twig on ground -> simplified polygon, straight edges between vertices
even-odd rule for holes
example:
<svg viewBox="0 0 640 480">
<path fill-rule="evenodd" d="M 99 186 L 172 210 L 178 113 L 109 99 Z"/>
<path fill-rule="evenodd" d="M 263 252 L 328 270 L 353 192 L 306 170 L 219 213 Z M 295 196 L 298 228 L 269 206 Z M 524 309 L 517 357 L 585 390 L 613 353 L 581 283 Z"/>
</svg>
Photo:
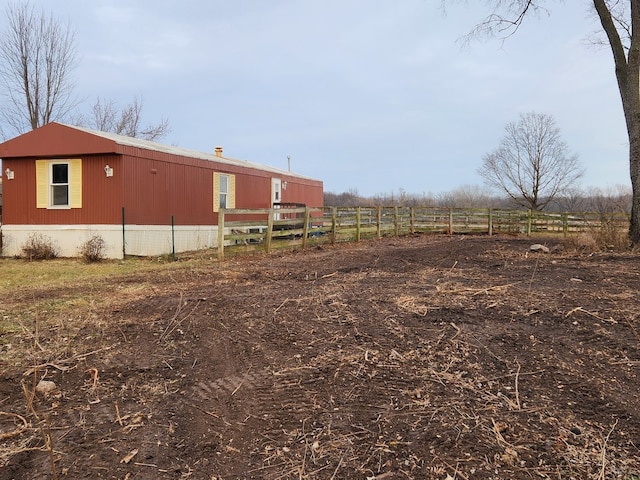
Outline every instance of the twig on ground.
<svg viewBox="0 0 640 480">
<path fill-rule="evenodd" d="M 513 449 L 515 448 L 513 445 L 506 441 L 501 432 L 499 427 L 496 423 L 494 419 L 492 417 L 491 421 L 493 426 L 492 432 L 493 431 L 498 441 L 498 444 L 504 447 L 509 447 Z"/>
<path fill-rule="evenodd" d="M 23 376 L 28 376 L 43 368 L 45 368 L 48 366 L 52 367 L 64 372 L 68 370 L 73 367 L 63 367 L 59 364 L 70 363 L 74 361 L 102 351 L 109 350 L 113 347 L 112 346 L 101 348 L 96 350 L 84 353 L 77 354 L 67 358 L 63 359 L 59 359 L 55 361 L 57 363 L 51 363 L 49 362 L 37 365 L 36 365 L 23 373 Z"/>
<path fill-rule="evenodd" d="M 170 335 L 177 329 L 178 329 L 187 318 L 189 318 L 198 307 L 202 299 L 197 299 L 195 306 L 188 312 L 185 316 L 178 320 L 178 317 L 183 309 L 187 302 L 183 303 L 183 295 L 181 291 L 178 306 L 174 315 L 162 334 L 159 339 L 161 341 L 165 339 Z"/>
<path fill-rule="evenodd" d="M 457 326 L 454 322 L 450 322 L 450 325 L 456 330 L 456 334 L 450 339 L 448 340 L 450 341 L 454 340 L 461 332 L 461 328 Z"/>
<path fill-rule="evenodd" d="M 521 368 L 521 366 L 517 360 L 516 361 L 517 369 L 514 382 L 515 384 L 515 398 L 516 410 L 521 410 L 521 405 L 519 395 L 519 376 Z"/>
<path fill-rule="evenodd" d="M 230 395 L 230 396 L 234 396 L 241 387 L 246 379 L 250 370 L 251 370 L 251 365 L 249 368 L 238 385 L 233 391 Z"/>
<path fill-rule="evenodd" d="M 117 421 L 121 427 L 124 426 L 122 417 L 120 415 L 119 406 L 117 401 L 114 403 L 116 415 L 116 419 L 113 421 Z"/>
<path fill-rule="evenodd" d="M 619 420 L 617 418 L 604 440 L 602 445 L 601 454 L 601 468 L 600 473 L 597 480 L 605 480 L 606 476 L 605 477 L 606 457 L 606 446 L 609 439 L 614 430 L 617 425 Z"/>
<path fill-rule="evenodd" d="M 529 291 L 531 291 L 533 280 L 537 271 L 540 257 L 539 254 L 537 257 L 536 255 L 536 260 L 534 268 L 531 276 L 529 282 L 529 288 L 528 286 Z"/>
<path fill-rule="evenodd" d="M 488 293 L 493 290 L 498 290 L 512 286 L 513 286 L 518 284 L 522 282 L 517 281 L 519 282 L 514 282 L 509 284 L 499 285 L 488 287 L 483 289 L 477 290 L 471 295 L 474 296 L 484 293 Z M 473 289 L 468 289 L 471 290 Z"/>
<path fill-rule="evenodd" d="M 44 442 L 43 448 L 47 451 L 51 470 L 52 480 L 58 480 L 57 470 L 55 464 L 53 444 L 49 422 L 47 418 L 41 419 L 38 414 L 34 405 L 35 395 L 35 386 L 31 391 L 23 381 L 22 386 L 24 397 L 26 401 L 28 411 L 32 414 L 36 421 L 42 438 Z M 35 374 L 34 376 L 34 383 L 35 381 Z"/>
<path fill-rule="evenodd" d="M 16 418 L 22 421 L 22 425 L 9 432 L 4 433 L 0 433 L 0 440 L 4 440 L 21 434 L 28 427 L 28 423 L 26 419 L 20 415 L 15 413 L 7 412 L 0 411 L 0 416 L 7 416 Z"/>
<path fill-rule="evenodd" d="M 289 298 L 285 298 L 285 300 L 275 309 L 273 313 L 275 314 L 276 313 L 289 301 Z"/>
<path fill-rule="evenodd" d="M 618 322 L 614 319 L 612 317 L 608 318 L 604 318 L 592 312 L 590 312 L 586 310 L 580 306 L 574 308 L 567 313 L 565 314 L 565 318 L 567 318 L 576 312 L 581 312 L 598 319 L 612 324 L 617 324 Z"/>
<path fill-rule="evenodd" d="M 471 337 L 475 339 L 478 344 L 482 347 L 492 356 L 501 362 L 506 364 L 507 363 L 505 360 L 498 356 L 494 353 L 484 344 L 475 336 L 473 334 L 469 334 Z"/>
<path fill-rule="evenodd" d="M 338 464 L 335 470 L 330 478 L 330 480 L 332 480 L 335 478 L 338 471 L 342 464 L 343 460 L 346 455 L 347 452 L 345 451 L 340 459 Z"/>
<path fill-rule="evenodd" d="M 190 406 L 205 414 L 215 418 L 220 418 L 219 415 L 216 414 L 212 412 L 206 410 L 192 403 L 188 403 Z"/>
</svg>

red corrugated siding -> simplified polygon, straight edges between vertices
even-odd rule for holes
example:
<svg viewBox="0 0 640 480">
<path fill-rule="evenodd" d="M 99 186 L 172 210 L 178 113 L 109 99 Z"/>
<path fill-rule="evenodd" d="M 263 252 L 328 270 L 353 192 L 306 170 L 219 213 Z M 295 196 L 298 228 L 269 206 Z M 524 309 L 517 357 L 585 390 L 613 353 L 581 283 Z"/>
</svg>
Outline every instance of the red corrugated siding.
<svg viewBox="0 0 640 480">
<path fill-rule="evenodd" d="M 36 208 L 35 159 L 12 159 L 3 161 L 3 168 L 8 168 L 14 171 L 14 180 L 5 180 L 3 195 L 5 207 L 3 214 L 3 223 L 10 224 L 117 224 L 121 222 L 121 185 L 122 173 L 118 156 L 92 156 L 82 157 L 82 189 L 83 203 L 81 209 L 50 209 Z M 107 178 L 103 169 L 107 163 L 114 168 L 114 177 Z"/>
<path fill-rule="evenodd" d="M 211 170 L 195 167 L 185 167 L 180 165 L 143 158 L 124 157 L 124 173 L 127 178 L 124 196 L 125 217 L 127 223 L 157 225 L 170 224 L 172 214 L 176 225 L 211 225 L 217 216 L 213 211 L 213 183 Z"/>
<path fill-rule="evenodd" d="M 32 162 L 23 162 L 11 160 L 3 160 L 2 165 L 4 170 L 8 169 L 14 171 L 14 180 L 8 180 L 5 175 L 3 178 L 3 223 L 7 224 L 26 223 L 36 223 L 32 215 L 35 209 L 36 199 L 35 170 L 35 164 Z M 24 180 L 32 178 L 35 180 L 24 182 Z"/>
<path fill-rule="evenodd" d="M 216 225 L 218 216 L 213 210 L 213 171 L 236 175 L 236 208 L 266 208 L 271 206 L 271 178 L 278 178 L 287 183 L 287 188 L 282 190 L 282 201 L 317 206 L 322 206 L 322 182 L 239 165 L 222 163 L 129 146 L 116 145 L 113 141 L 57 124 L 50 124 L 46 126 L 5 143 L 0 150 L 0 157 L 4 156 L 3 167 L 15 170 L 15 180 L 4 180 L 4 222 L 8 224 L 120 224 L 123 206 L 127 223 L 146 225 L 170 225 L 172 214 L 176 225 Z M 35 158 L 83 158 L 83 209 L 56 210 L 36 208 Z M 114 177 L 106 177 L 103 169 L 107 163 L 114 169 Z"/>
<path fill-rule="evenodd" d="M 172 214 L 176 225 L 217 225 L 217 213 L 213 212 L 213 172 L 231 173 L 236 175 L 236 208 L 268 208 L 271 204 L 271 178 L 279 178 L 287 183 L 287 189 L 283 191 L 283 201 L 302 203 L 312 206 L 322 206 L 322 182 L 278 175 L 271 172 L 202 160 L 174 156 L 160 152 L 149 152 L 131 148 L 126 150 L 128 154 L 145 155 L 155 158 L 145 158 L 138 156 L 123 156 L 124 173 L 126 177 L 124 197 L 126 223 L 137 224 L 170 224 Z"/>
<path fill-rule="evenodd" d="M 270 207 L 271 199 L 271 177 L 262 177 L 244 174 L 238 174 L 236 178 L 236 208 L 266 208 Z"/>
<path fill-rule="evenodd" d="M 284 203 L 303 203 L 307 206 L 312 207 L 319 207 L 323 206 L 323 188 L 321 182 L 314 183 L 306 183 L 306 184 L 294 181 L 297 179 L 289 179 L 285 177 L 283 181 L 287 180 L 287 187 L 282 192 L 282 198 Z"/>
</svg>

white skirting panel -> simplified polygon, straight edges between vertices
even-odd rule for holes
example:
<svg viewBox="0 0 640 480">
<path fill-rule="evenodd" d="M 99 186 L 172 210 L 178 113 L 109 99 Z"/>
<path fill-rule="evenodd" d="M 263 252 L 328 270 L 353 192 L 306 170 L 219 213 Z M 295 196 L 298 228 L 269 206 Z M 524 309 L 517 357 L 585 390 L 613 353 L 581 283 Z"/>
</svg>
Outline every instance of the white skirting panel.
<svg viewBox="0 0 640 480">
<path fill-rule="evenodd" d="M 161 225 L 125 225 L 124 233 L 121 225 L 2 225 L 3 247 L 1 252 L 3 256 L 21 256 L 22 247 L 31 235 L 38 234 L 46 237 L 56 248 L 60 257 L 77 257 L 84 243 L 95 235 L 99 235 L 105 242 L 105 258 L 123 258 L 123 236 L 126 255 L 145 256 L 154 256 L 182 252 L 212 248 L 217 245 L 217 226 L 177 226 L 173 227 Z"/>
</svg>

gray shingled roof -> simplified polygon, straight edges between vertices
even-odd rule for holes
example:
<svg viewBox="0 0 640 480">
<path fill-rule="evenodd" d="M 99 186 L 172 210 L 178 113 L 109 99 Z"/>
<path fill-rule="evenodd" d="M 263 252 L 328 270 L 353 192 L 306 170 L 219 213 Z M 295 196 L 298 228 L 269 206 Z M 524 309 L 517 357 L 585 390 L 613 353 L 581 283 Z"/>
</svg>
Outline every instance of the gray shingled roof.
<svg viewBox="0 0 640 480">
<path fill-rule="evenodd" d="M 223 156 L 219 157 L 215 153 L 211 153 L 188 149 L 181 147 L 162 144 L 155 142 L 121 135 L 113 133 L 99 131 L 61 123 L 61 125 L 114 141 L 116 144 L 176 155 L 221 163 L 248 168 L 252 168 L 267 171 L 281 175 L 286 175 L 311 180 L 318 180 L 312 178 L 269 166 Z"/>
</svg>

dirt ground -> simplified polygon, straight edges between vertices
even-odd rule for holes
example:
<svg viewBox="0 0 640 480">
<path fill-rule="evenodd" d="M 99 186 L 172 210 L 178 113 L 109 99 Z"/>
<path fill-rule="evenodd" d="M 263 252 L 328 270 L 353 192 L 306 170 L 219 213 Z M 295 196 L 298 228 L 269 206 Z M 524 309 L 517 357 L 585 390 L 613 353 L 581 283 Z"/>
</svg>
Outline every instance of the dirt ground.
<svg viewBox="0 0 640 480">
<path fill-rule="evenodd" d="M 92 298 L 103 298 L 99 308 L 67 312 L 78 326 L 72 333 L 59 322 L 65 336 L 55 331 L 19 332 L 4 340 L 15 349 L 37 343 L 34 365 L 0 364 L 0 480 L 9 479 L 377 479 L 640 479 L 640 258 L 637 253 L 587 253 L 563 246 L 561 238 L 544 241 L 551 253 L 530 253 L 531 238 L 415 235 L 260 256 L 236 256 L 222 263 L 205 258 L 185 268 L 107 278 L 82 286 Z M 2 301 L 5 318 L 26 302 L 70 295 L 69 289 L 42 290 L 35 289 Z M 43 378 L 56 384 L 54 391 L 33 394 L 35 383 Z M 66 350 L 53 352 L 46 342 L 65 342 Z"/>
</svg>

